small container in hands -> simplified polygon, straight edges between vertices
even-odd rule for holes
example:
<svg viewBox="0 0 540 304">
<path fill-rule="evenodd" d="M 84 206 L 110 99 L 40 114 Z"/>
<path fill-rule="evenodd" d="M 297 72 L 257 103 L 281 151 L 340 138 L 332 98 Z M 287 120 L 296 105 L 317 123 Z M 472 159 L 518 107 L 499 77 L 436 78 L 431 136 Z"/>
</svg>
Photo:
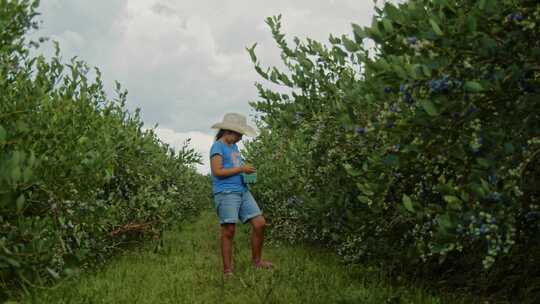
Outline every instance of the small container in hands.
<svg viewBox="0 0 540 304">
<path fill-rule="evenodd" d="M 250 174 L 242 173 L 241 174 L 244 181 L 244 183 L 249 184 L 255 184 L 257 179 L 257 173 L 255 172 Z"/>
<path fill-rule="evenodd" d="M 248 174 L 249 173 L 241 173 L 242 178 L 245 184 L 255 184 L 257 179 L 257 174 L 256 172 Z M 243 158 L 240 158 L 240 165 L 242 166 L 246 164 L 246 163 Z"/>
</svg>

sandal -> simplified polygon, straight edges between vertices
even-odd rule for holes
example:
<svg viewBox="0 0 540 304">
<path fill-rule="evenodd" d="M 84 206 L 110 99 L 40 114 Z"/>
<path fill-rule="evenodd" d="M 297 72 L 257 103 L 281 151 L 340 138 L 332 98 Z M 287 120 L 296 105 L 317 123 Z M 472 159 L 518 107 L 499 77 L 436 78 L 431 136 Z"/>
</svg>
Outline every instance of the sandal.
<svg viewBox="0 0 540 304">
<path fill-rule="evenodd" d="M 253 263 L 255 267 L 255 268 L 264 269 L 269 269 L 273 268 L 273 264 L 271 262 L 267 261 L 260 260 L 258 261 L 254 261 Z"/>
<path fill-rule="evenodd" d="M 228 270 L 224 270 L 223 275 L 225 279 L 229 279 L 233 277 L 233 274 L 232 269 L 226 269 Z"/>
</svg>

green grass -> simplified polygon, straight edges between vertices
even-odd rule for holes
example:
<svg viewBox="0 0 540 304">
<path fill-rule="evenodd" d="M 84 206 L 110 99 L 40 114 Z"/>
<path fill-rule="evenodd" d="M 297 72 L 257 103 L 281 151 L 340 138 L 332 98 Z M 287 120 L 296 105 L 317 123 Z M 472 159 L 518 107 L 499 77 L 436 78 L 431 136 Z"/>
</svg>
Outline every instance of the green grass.
<svg viewBox="0 0 540 304">
<path fill-rule="evenodd" d="M 231 280 L 223 280 L 218 238 L 219 228 L 215 214 L 206 211 L 196 222 L 188 223 L 181 229 L 170 230 L 164 234 L 165 245 L 162 251 L 156 253 L 150 248 L 143 248 L 117 258 L 105 267 L 93 273 L 87 273 L 62 281 L 52 289 L 38 292 L 25 298 L 23 303 L 212 303 L 418 303 L 465 303 L 465 300 L 444 299 L 420 289 L 409 286 L 395 287 L 389 286 L 380 272 L 367 270 L 360 267 L 348 267 L 339 263 L 334 255 L 301 246 L 269 245 L 262 250 L 264 258 L 272 261 L 277 267 L 273 270 L 252 269 L 250 262 L 249 229 L 248 225 L 239 225 L 235 238 L 234 263 L 235 274 Z"/>
</svg>

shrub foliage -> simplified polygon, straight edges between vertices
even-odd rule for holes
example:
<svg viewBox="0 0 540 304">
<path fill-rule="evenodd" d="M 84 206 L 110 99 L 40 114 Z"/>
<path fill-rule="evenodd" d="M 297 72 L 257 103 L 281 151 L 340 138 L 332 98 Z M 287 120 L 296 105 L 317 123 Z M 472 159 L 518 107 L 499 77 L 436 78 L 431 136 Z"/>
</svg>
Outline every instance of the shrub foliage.
<svg viewBox="0 0 540 304">
<path fill-rule="evenodd" d="M 200 161 L 200 157 L 186 144 L 180 152 L 176 152 L 158 139 L 153 130 L 144 130 L 138 109 L 133 115 L 125 107 L 127 93 L 117 84 L 117 96 L 113 101 L 107 98 L 97 68 L 95 81 L 88 79 L 89 69 L 85 63 L 74 59 L 68 64 L 61 63 L 58 48 L 55 56 L 49 60 L 29 55 L 30 44 L 36 46 L 36 42 L 27 43 L 23 37 L 29 28 L 37 28 L 33 19 L 38 2 L 22 0 L 18 1 L 0 1 L 0 282 L 1 298 L 12 287 L 43 282 L 63 275 L 76 268 L 104 261 L 120 244 L 147 235 L 159 238 L 161 229 L 167 224 L 194 215 L 207 200 L 210 192 L 208 179 L 196 173 L 192 164 Z"/>
<path fill-rule="evenodd" d="M 334 247 L 348 262 L 375 261 L 392 268 L 417 272 L 424 269 L 455 273 L 459 269 L 476 272 L 490 284 L 501 284 L 501 275 L 517 272 L 520 266 L 539 270 L 537 244 L 540 221 L 538 201 L 540 152 L 540 7 L 536 1 L 497 0 L 465 1 L 429 0 L 411 0 L 402 4 L 387 3 L 378 9 L 371 26 L 363 27 L 352 24 L 353 36 L 330 37 L 327 45 L 313 40 L 286 39 L 279 16 L 267 19 L 286 69 L 262 68 L 255 54 L 255 45 L 248 50 L 257 71 L 265 80 L 281 86 L 278 90 L 257 84 L 261 100 L 250 103 L 260 114 L 259 124 L 263 131 L 259 139 L 248 145 L 249 156 L 258 168 L 259 182 L 254 189 L 272 221 L 274 233 L 289 239 L 305 239 Z M 513 288 L 535 291 L 519 282 L 535 271 L 526 271 L 506 281 L 506 290 Z M 458 284 L 481 284 L 474 278 Z"/>
</svg>

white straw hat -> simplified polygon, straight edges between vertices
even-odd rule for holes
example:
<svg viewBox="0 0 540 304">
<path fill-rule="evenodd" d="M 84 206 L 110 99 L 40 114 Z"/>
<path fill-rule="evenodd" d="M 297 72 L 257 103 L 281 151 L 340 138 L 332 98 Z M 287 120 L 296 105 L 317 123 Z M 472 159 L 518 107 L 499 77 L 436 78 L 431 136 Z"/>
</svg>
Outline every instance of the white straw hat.
<svg viewBox="0 0 540 304">
<path fill-rule="evenodd" d="M 248 136 L 256 136 L 256 130 L 247 124 L 246 118 L 244 115 L 236 113 L 228 113 L 224 115 L 223 121 L 215 124 L 210 128 L 217 129 L 221 129 L 234 131 Z"/>
</svg>

